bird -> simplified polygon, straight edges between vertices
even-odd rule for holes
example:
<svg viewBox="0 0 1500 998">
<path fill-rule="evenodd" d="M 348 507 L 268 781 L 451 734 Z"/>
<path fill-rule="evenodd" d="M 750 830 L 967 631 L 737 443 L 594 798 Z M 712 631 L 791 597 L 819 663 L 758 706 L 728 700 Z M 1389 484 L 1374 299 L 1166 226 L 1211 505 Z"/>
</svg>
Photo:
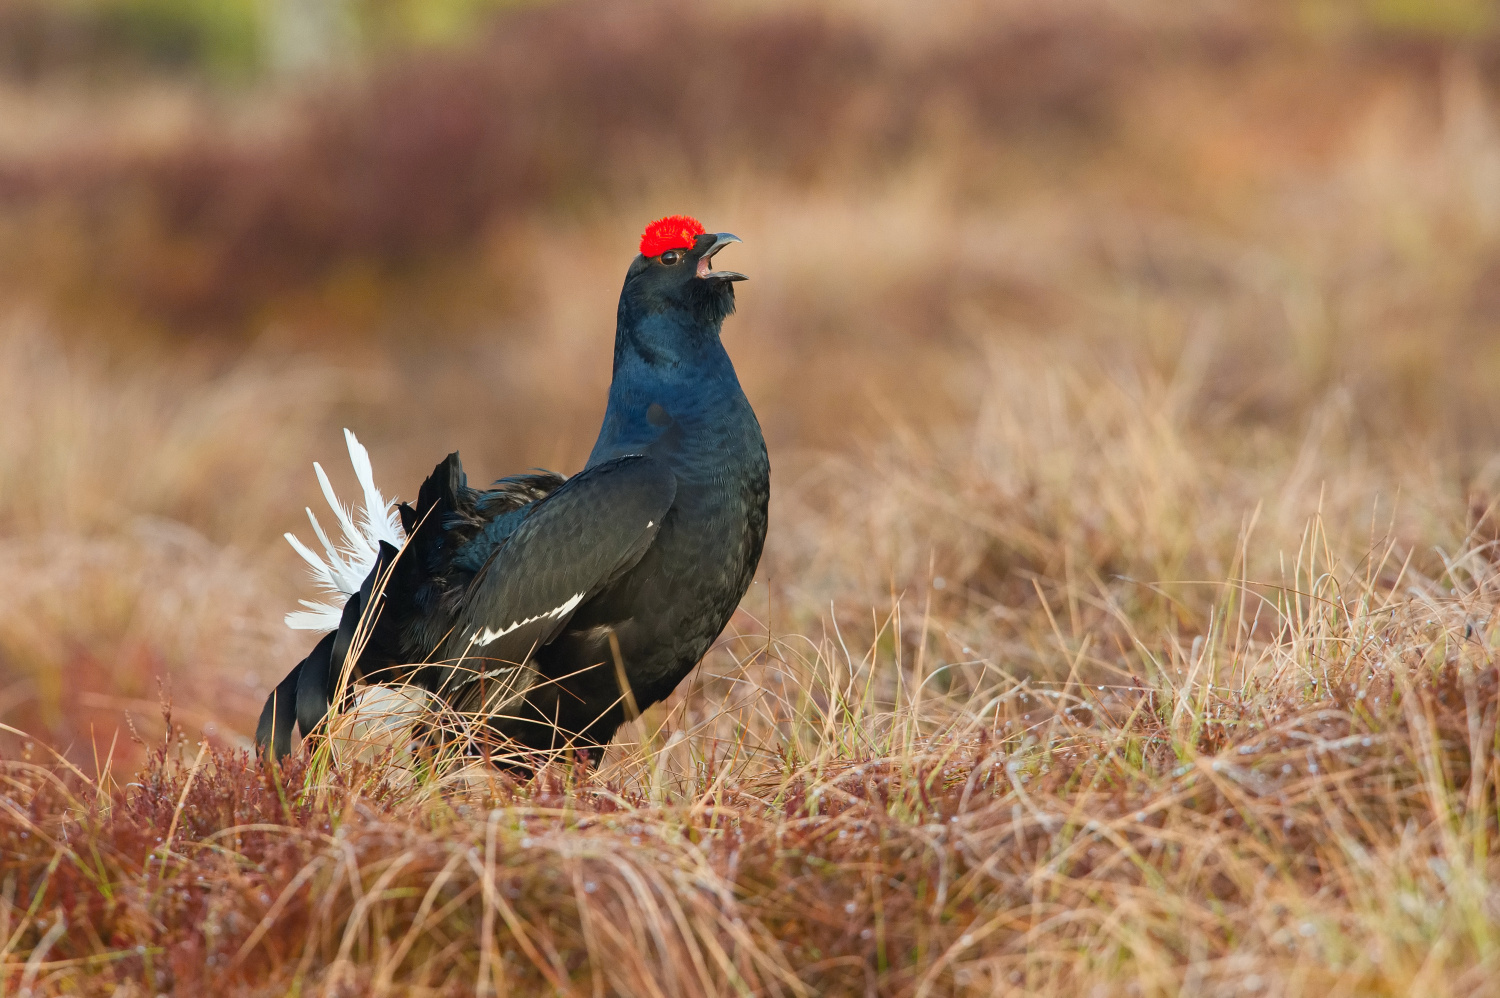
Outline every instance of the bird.
<svg viewBox="0 0 1500 998">
<path fill-rule="evenodd" d="M 486 489 L 471 488 L 456 450 L 439 462 L 419 488 L 415 504 L 387 501 L 376 486 L 368 452 L 348 429 L 345 437 L 363 497 L 357 513 L 341 504 L 320 464 L 314 470 L 343 533 L 335 544 L 308 509 L 322 555 L 289 533 L 285 535 L 331 598 L 287 615 L 288 626 L 325 634 L 268 696 L 256 730 L 256 745 L 279 759 L 292 751 L 293 721 L 304 738 L 322 725 L 336 699 L 348 704 L 356 684 L 409 684 L 431 695 L 429 701 L 475 719 L 482 743 L 525 770 L 545 753 L 573 751 L 597 764 L 621 723 L 670 695 L 720 636 L 753 581 L 767 534 L 770 466 L 762 430 L 721 339 L 723 322 L 735 312 L 735 287 L 746 275 L 713 267 L 714 256 L 739 237 L 709 232 L 694 218 L 675 214 L 648 224 L 624 278 L 616 316 L 612 378 L 601 428 L 583 469 L 570 477 L 537 470 L 496 480 Z"/>
</svg>

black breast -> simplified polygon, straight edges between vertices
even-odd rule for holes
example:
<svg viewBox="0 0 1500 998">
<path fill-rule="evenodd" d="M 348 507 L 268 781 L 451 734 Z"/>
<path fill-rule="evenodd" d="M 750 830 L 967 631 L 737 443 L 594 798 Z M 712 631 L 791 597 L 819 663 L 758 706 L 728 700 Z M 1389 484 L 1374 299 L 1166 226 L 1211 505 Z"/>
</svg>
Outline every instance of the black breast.
<svg viewBox="0 0 1500 998">
<path fill-rule="evenodd" d="M 753 579 L 766 537 L 769 490 L 769 462 L 758 424 L 745 403 L 742 419 L 718 422 L 711 434 L 681 426 L 664 408 L 655 405 L 646 418 L 662 430 L 658 446 L 646 448 L 655 458 L 671 460 L 679 480 L 676 498 L 652 547 L 634 567 L 579 609 L 565 630 L 548 646 L 537 650 L 533 663 L 541 675 L 514 719 L 495 724 L 508 736 L 539 749 L 560 747 L 570 738 L 596 746 L 606 744 L 627 715 L 627 699 L 618 678 L 623 674 L 637 710 L 667 697 L 700 660 L 726 626 Z"/>
</svg>

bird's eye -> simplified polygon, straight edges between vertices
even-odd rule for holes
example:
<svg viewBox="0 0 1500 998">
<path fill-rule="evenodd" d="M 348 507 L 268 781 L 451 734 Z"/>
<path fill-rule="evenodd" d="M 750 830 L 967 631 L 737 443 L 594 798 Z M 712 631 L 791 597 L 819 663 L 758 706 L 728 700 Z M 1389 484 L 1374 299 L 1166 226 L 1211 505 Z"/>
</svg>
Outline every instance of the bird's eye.
<svg viewBox="0 0 1500 998">
<path fill-rule="evenodd" d="M 682 253 L 677 250 L 667 250 L 661 254 L 660 258 L 662 263 L 666 265 L 674 265 L 682 259 Z"/>
</svg>

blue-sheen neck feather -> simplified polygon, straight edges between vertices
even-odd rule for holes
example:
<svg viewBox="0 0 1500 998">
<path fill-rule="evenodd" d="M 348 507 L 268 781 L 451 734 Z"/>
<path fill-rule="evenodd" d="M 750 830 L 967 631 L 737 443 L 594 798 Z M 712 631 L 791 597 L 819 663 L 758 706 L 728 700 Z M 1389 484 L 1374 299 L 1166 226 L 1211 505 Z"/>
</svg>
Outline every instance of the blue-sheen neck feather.
<svg viewBox="0 0 1500 998">
<path fill-rule="evenodd" d="M 676 421 L 702 425 L 702 421 L 716 422 L 744 400 L 731 360 L 719 339 L 723 317 L 733 310 L 732 293 L 714 297 L 728 304 L 709 312 L 708 317 L 680 307 L 648 310 L 637 307 L 628 292 L 622 295 L 615 347 L 614 371 L 605 418 L 588 464 L 592 465 L 631 453 L 655 452 L 667 430 L 651 421 L 648 413 L 653 403 L 663 407 Z"/>
<path fill-rule="evenodd" d="M 735 305 L 732 284 L 706 281 L 695 278 L 679 290 L 676 300 L 665 301 L 640 294 L 634 282 L 628 280 L 619 301 L 614 363 L 617 378 L 623 365 L 628 365 L 633 355 L 648 366 L 666 369 L 687 367 L 691 369 L 701 362 L 715 360 L 724 353 L 718 340 L 724 319 L 733 313 Z"/>
</svg>

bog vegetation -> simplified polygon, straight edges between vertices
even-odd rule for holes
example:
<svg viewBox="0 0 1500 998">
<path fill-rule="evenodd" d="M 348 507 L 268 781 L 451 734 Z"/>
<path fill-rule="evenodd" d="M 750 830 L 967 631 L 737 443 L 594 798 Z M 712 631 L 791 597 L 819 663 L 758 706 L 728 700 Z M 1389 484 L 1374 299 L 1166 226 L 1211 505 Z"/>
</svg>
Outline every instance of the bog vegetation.
<svg viewBox="0 0 1500 998">
<path fill-rule="evenodd" d="M 1127 5 L 1080 0 L 915 16 L 899 5 L 608 6 L 463 4 L 463 43 L 400 48 L 286 81 L 252 58 L 227 77 L 206 54 L 163 67 L 149 46 L 78 56 L 104 5 L 0 9 L 56 44 L 0 54 L 0 291 L 0 986 L 5 994 L 1482 995 L 1500 970 L 1497 609 L 1500 594 L 1500 28 L 1483 5 L 1313 2 Z M 451 448 L 481 477 L 539 465 L 576 471 L 602 411 L 615 295 L 641 222 L 677 210 L 743 236 L 734 265 L 751 275 L 725 338 L 765 426 L 774 464 L 771 537 L 759 580 L 719 646 L 671 699 L 630 724 L 596 770 L 561 759 L 533 779 L 410 756 L 391 699 L 368 699 L 310 753 L 272 767 L 245 752 L 261 699 L 305 647 L 280 621 L 306 586 L 280 536 L 318 496 L 311 461 L 337 467 L 344 424 L 370 445 L 380 484 L 402 496 Z M 153 9 L 192 26 L 197 5 L 121 4 L 109 17 Z"/>
</svg>

